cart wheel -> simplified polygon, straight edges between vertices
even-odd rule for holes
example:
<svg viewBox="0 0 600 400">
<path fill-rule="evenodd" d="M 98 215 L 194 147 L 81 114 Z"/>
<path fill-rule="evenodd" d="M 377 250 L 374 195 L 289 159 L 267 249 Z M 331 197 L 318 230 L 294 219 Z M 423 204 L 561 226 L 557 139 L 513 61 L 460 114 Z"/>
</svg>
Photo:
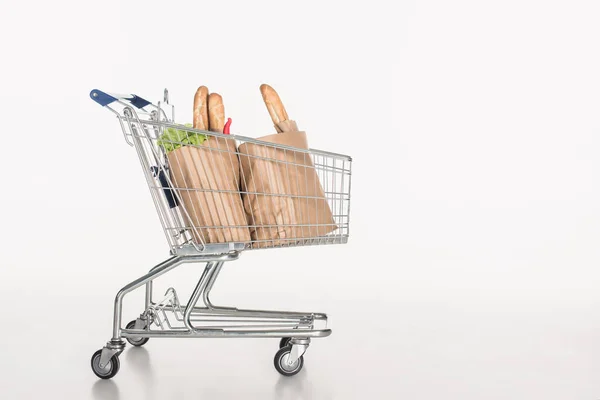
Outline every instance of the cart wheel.
<svg viewBox="0 0 600 400">
<path fill-rule="evenodd" d="M 289 345 L 289 343 L 291 340 L 291 338 L 289 337 L 285 337 L 280 339 L 279 347 L 280 349 Z"/>
<path fill-rule="evenodd" d="M 120 368 L 120 364 L 118 356 L 114 355 L 102 369 L 99 365 L 102 351 L 102 348 L 94 353 L 91 359 L 91 365 L 92 369 L 96 376 L 102 379 L 110 379 L 116 375 Z"/>
<path fill-rule="evenodd" d="M 274 365 L 276 370 L 281 374 L 285 376 L 292 376 L 298 373 L 302 369 L 304 361 L 302 356 L 295 362 L 290 366 L 287 361 L 289 359 L 292 347 L 291 346 L 287 346 L 280 349 L 276 354 L 274 360 Z"/>
<path fill-rule="evenodd" d="M 138 346 L 136 347 L 142 346 L 148 342 L 149 338 L 136 337 L 130 338 L 132 337 L 127 337 L 126 340 L 131 344 L 134 346 Z M 133 320 L 126 325 L 126 329 L 131 329 L 135 328 L 135 326 L 136 320 Z"/>
</svg>

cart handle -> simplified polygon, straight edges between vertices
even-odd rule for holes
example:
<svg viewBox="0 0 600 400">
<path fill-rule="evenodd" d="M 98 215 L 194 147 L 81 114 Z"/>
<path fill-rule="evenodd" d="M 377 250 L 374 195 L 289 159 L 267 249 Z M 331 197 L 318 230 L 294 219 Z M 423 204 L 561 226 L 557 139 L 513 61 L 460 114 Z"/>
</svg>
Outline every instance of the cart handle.
<svg viewBox="0 0 600 400">
<path fill-rule="evenodd" d="M 152 103 L 134 94 L 127 95 L 111 94 L 103 92 L 97 89 L 93 89 L 90 93 L 90 98 L 99 104 L 104 107 L 116 101 L 127 102 L 139 109 L 141 109 Z"/>
</svg>

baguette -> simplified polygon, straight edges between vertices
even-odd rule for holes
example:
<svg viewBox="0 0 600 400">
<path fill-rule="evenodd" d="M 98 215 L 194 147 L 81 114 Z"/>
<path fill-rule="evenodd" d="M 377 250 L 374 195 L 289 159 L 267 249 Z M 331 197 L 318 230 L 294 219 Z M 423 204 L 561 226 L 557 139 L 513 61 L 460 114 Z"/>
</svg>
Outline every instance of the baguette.
<svg viewBox="0 0 600 400">
<path fill-rule="evenodd" d="M 270 86 L 266 84 L 261 84 L 260 89 L 261 93 L 266 106 L 273 122 L 277 126 L 280 122 L 287 121 L 289 118 L 285 108 L 279 96 L 275 90 Z"/>
<path fill-rule="evenodd" d="M 223 129 L 225 124 L 225 118 L 224 105 L 222 100 L 222 96 L 216 93 L 211 93 L 208 97 L 208 112 L 209 130 L 215 132 L 223 133 Z"/>
<path fill-rule="evenodd" d="M 208 88 L 205 86 L 200 86 L 197 90 L 194 98 L 193 119 L 193 128 L 201 130 L 208 130 L 209 126 L 207 102 L 208 102 Z"/>
</svg>

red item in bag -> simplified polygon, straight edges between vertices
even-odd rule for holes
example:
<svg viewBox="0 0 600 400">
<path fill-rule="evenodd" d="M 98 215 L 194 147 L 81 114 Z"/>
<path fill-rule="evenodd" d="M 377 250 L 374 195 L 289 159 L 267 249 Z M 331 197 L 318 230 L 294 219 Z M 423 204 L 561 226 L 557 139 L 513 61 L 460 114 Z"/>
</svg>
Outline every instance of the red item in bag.
<svg viewBox="0 0 600 400">
<path fill-rule="evenodd" d="M 230 126 L 232 122 L 231 118 L 228 118 L 227 121 L 224 126 L 223 131 L 224 134 L 230 134 Z"/>
</svg>

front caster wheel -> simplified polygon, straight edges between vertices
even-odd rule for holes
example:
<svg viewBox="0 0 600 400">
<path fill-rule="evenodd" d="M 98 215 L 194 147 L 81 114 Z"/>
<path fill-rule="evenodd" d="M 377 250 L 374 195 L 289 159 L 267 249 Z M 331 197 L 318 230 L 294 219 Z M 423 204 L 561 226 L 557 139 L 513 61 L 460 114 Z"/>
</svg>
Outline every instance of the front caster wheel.
<svg viewBox="0 0 600 400">
<path fill-rule="evenodd" d="M 102 369 L 100 366 L 100 360 L 102 352 L 102 348 L 94 353 L 91 359 L 91 367 L 96 376 L 102 379 L 110 379 L 116 375 L 120 368 L 120 364 L 118 356 L 114 355 Z"/>
<path fill-rule="evenodd" d="M 149 338 L 137 337 L 127 337 L 126 340 L 132 345 L 137 347 L 142 346 L 148 342 Z M 133 320 L 126 325 L 126 329 L 134 329 L 135 327 L 136 320 Z"/>
<path fill-rule="evenodd" d="M 279 347 L 280 349 L 284 347 L 288 346 L 291 340 L 291 338 L 289 337 L 285 337 L 280 339 Z"/>
<path fill-rule="evenodd" d="M 289 360 L 292 346 L 287 346 L 280 349 L 276 354 L 274 360 L 274 365 L 276 370 L 281 374 L 285 376 L 292 376 L 298 373 L 302 369 L 304 361 L 302 356 L 292 364 L 289 364 Z"/>
</svg>

